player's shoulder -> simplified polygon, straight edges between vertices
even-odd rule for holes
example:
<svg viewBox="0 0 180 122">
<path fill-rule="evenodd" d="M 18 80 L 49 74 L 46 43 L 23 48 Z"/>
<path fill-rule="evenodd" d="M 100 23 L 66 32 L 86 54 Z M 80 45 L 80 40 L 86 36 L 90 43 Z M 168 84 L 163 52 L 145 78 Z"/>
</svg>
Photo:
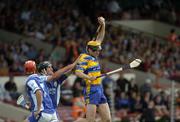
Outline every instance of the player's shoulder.
<svg viewBox="0 0 180 122">
<path fill-rule="evenodd" d="M 27 77 L 29 78 L 33 78 L 38 77 L 38 74 L 32 74 Z"/>
<path fill-rule="evenodd" d="M 25 81 L 26 81 L 26 85 L 28 82 L 35 81 L 39 80 L 39 78 L 38 74 L 32 74 L 28 76 Z"/>
<path fill-rule="evenodd" d="M 81 60 L 92 60 L 93 58 L 93 57 L 85 53 L 84 53 L 82 54 L 81 55 L 80 61 Z"/>
<path fill-rule="evenodd" d="M 38 79 L 39 78 L 38 74 L 32 74 L 28 76 L 26 80 L 26 81 Z"/>
</svg>

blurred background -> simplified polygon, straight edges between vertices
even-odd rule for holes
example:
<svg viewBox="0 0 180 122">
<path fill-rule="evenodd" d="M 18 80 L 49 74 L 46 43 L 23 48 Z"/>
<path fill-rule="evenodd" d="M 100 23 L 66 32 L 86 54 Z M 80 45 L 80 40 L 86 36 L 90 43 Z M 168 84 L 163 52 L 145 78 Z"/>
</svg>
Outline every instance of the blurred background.
<svg viewBox="0 0 180 122">
<path fill-rule="evenodd" d="M 98 25 L 97 20 L 97 16 L 103 16 L 106 20 L 106 33 L 100 58 L 102 68 L 102 72 L 107 72 L 117 68 L 123 64 L 127 64 L 136 58 L 140 58 L 143 62 L 138 68 L 124 71 L 103 79 L 103 83 L 104 91 L 111 109 L 112 117 L 113 121 L 122 122 L 137 122 L 143 120 L 151 122 L 151 119 L 161 122 L 172 122 L 180 120 L 180 27 L 180 0 L 1 0 L 0 3 L 0 122 L 21 122 L 30 112 L 16 105 L 16 100 L 18 96 L 24 92 L 25 79 L 23 65 L 26 60 L 32 59 L 38 62 L 48 60 L 52 63 L 54 67 L 59 68 L 71 63 L 77 58 L 79 54 L 85 52 L 85 48 L 86 44 L 95 34 L 96 29 Z M 71 122 L 84 115 L 84 104 L 81 92 L 83 85 L 83 80 L 78 78 L 72 74 L 61 88 L 61 99 L 58 111 L 63 122 Z M 97 115 L 97 121 L 100 119 Z"/>
</svg>

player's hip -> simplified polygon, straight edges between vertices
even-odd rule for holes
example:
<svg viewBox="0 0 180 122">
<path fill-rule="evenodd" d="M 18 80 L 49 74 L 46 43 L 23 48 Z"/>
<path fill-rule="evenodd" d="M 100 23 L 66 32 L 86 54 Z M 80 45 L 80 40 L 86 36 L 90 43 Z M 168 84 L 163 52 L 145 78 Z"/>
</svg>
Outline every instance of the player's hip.
<svg viewBox="0 0 180 122">
<path fill-rule="evenodd" d="M 106 103 L 107 101 L 107 100 L 104 94 L 102 85 L 90 85 L 92 86 L 88 89 L 86 88 L 84 93 L 84 97 L 86 102 L 86 104 L 94 104 L 98 105 L 99 104 Z"/>
</svg>

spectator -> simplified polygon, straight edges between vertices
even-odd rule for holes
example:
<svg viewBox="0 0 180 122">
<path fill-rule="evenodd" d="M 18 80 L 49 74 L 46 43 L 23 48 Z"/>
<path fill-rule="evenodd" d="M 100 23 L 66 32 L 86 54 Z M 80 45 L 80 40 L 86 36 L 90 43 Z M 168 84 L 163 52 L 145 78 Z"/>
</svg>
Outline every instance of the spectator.
<svg viewBox="0 0 180 122">
<path fill-rule="evenodd" d="M 9 71 L 8 72 L 9 69 L 6 61 L 4 56 L 2 55 L 4 54 L 0 54 L 0 68 L 1 66 L 0 71 L 0 76 L 4 76 L 8 75 Z"/>
<path fill-rule="evenodd" d="M 170 33 L 168 36 L 168 40 L 171 42 L 175 42 L 177 39 L 177 35 L 175 29 L 172 29 L 171 28 Z"/>
<path fill-rule="evenodd" d="M 4 94 L 4 90 L 1 84 L 0 85 L 0 101 L 3 101 L 5 97 Z"/>
<path fill-rule="evenodd" d="M 15 81 L 14 83 L 14 78 L 11 74 L 9 77 L 9 80 L 6 82 L 4 88 L 5 86 L 5 89 L 10 95 L 13 100 L 16 100 L 18 98 L 19 94 L 17 91 L 17 87 Z"/>
<path fill-rule="evenodd" d="M 145 92 L 142 96 L 142 102 L 141 100 L 142 104 L 143 109 L 144 109 L 148 108 L 148 104 L 151 100 L 152 98 L 152 94 L 149 92 Z"/>
<path fill-rule="evenodd" d="M 107 76 L 102 80 L 103 87 L 104 89 L 104 93 L 107 98 L 107 100 L 110 107 L 111 103 L 110 105 L 111 102 L 111 89 L 113 89 L 113 86 L 110 84 L 113 84 L 113 79 L 111 77 Z"/>
<path fill-rule="evenodd" d="M 138 93 L 139 91 L 139 89 L 135 79 L 133 77 L 131 80 L 130 78 L 130 82 L 129 80 L 130 84 L 128 90 L 129 95 L 134 92 Z"/>
<path fill-rule="evenodd" d="M 165 105 L 165 104 L 162 100 L 162 96 L 158 95 L 155 97 L 154 104 L 155 102 L 155 108 L 157 112 L 158 115 L 164 117 L 162 116 L 167 116 L 169 113 L 166 106 Z"/>
<path fill-rule="evenodd" d="M 141 119 L 140 121 L 143 122 L 155 122 L 155 116 L 154 103 L 153 101 L 149 101 L 148 104 L 148 108 L 145 109 L 142 114 Z"/>
<path fill-rule="evenodd" d="M 5 84 L 5 90 L 9 92 L 16 92 L 17 91 L 17 87 L 15 81 L 14 83 L 14 78 L 11 74 L 9 77 L 9 79 Z"/>
<path fill-rule="evenodd" d="M 129 81 L 124 78 L 123 77 L 121 72 L 120 75 L 120 76 L 118 80 L 117 79 L 117 84 L 121 91 L 124 92 L 128 92 L 128 89 L 130 85 Z"/>
<path fill-rule="evenodd" d="M 130 108 L 130 112 L 135 112 L 136 102 L 137 94 L 134 90 L 134 92 L 130 92 L 132 93 L 128 95 L 131 96 L 129 98 Z"/>
<path fill-rule="evenodd" d="M 56 46 L 53 50 L 50 56 L 50 58 L 51 62 L 55 62 L 53 61 L 57 62 L 62 61 L 60 62 L 65 61 L 65 56 L 66 50 L 65 49 L 58 46 Z"/>
<path fill-rule="evenodd" d="M 130 104 L 127 94 L 125 92 L 121 92 L 120 97 L 118 98 L 116 98 L 116 108 L 119 109 L 128 109 L 130 105 Z"/>
<path fill-rule="evenodd" d="M 74 95 L 72 102 L 73 100 L 72 105 L 72 117 L 73 115 L 74 119 L 77 119 L 79 117 L 84 117 L 85 113 L 85 107 L 86 109 L 84 102 L 85 102 L 83 98 L 82 92 L 82 88 L 81 84 L 82 80 L 83 79 L 77 78 L 74 83 L 73 88 L 73 97 Z"/>
<path fill-rule="evenodd" d="M 67 42 L 66 45 L 66 55 L 67 57 L 66 60 L 67 58 L 66 62 L 67 64 L 71 62 L 77 58 L 79 54 L 78 46 L 75 41 L 69 41 L 71 42 Z"/>
<path fill-rule="evenodd" d="M 180 90 L 178 91 L 177 92 L 177 97 L 176 101 L 179 108 L 180 108 Z"/>
<path fill-rule="evenodd" d="M 72 87 L 73 95 L 73 97 L 79 97 L 81 94 L 83 89 L 82 84 L 83 86 L 82 82 L 83 84 L 83 79 L 82 79 L 78 77 L 77 77 Z"/>
<path fill-rule="evenodd" d="M 135 105 L 131 107 L 134 107 L 134 111 L 137 112 L 141 113 L 142 111 L 143 113 L 143 107 L 141 97 L 140 95 L 137 95 L 135 101 Z M 133 108 L 132 109 L 133 111 Z"/>
<path fill-rule="evenodd" d="M 73 92 L 69 83 L 65 81 L 64 82 L 63 86 L 61 90 L 61 97 L 62 95 L 61 100 L 62 105 L 69 106 L 73 105 L 72 104 L 73 94 Z"/>
<path fill-rule="evenodd" d="M 150 79 L 146 79 L 145 83 L 140 87 L 140 93 L 144 94 L 143 95 L 147 92 L 153 93 L 152 92 L 151 80 Z"/>
</svg>

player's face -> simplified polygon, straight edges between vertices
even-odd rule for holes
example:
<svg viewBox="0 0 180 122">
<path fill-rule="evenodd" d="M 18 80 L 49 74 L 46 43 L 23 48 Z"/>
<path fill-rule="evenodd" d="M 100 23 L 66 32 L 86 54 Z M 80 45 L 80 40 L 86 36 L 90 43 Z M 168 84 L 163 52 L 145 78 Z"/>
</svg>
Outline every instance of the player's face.
<svg viewBox="0 0 180 122">
<path fill-rule="evenodd" d="M 95 56 L 93 57 L 98 57 L 100 53 L 100 50 L 94 50 L 90 49 L 90 55 Z"/>
<path fill-rule="evenodd" d="M 46 70 L 48 75 L 52 75 L 54 73 L 53 70 L 52 66 L 48 66 Z"/>
</svg>

